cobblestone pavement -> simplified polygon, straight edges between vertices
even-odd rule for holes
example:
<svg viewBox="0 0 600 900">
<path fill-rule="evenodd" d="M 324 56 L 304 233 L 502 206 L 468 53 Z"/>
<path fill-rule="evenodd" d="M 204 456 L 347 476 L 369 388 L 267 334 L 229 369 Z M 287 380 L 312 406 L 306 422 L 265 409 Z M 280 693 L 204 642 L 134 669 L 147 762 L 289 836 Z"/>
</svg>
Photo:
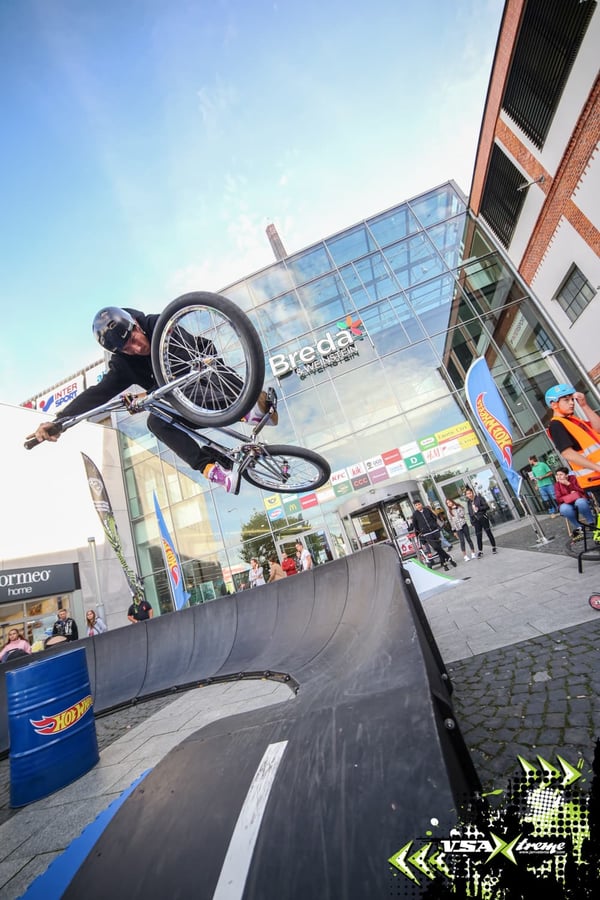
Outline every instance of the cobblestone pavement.
<svg viewBox="0 0 600 900">
<path fill-rule="evenodd" d="M 593 758 L 595 739 L 600 736 L 600 611 L 596 620 L 454 663 L 448 669 L 454 689 L 453 701 L 458 722 L 485 790 L 505 788 L 507 779 L 519 769 L 517 754 L 534 763 L 537 754 L 555 766 L 557 753 L 573 766 L 583 757 L 585 773 L 589 768 Z"/>
</svg>

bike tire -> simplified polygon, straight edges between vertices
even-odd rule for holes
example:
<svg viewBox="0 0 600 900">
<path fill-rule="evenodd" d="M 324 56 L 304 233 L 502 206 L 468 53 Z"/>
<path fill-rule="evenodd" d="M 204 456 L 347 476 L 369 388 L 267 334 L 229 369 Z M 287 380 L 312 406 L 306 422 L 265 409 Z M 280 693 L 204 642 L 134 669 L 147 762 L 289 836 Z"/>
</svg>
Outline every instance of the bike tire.
<svg viewBox="0 0 600 900">
<path fill-rule="evenodd" d="M 174 299 L 160 314 L 152 336 L 151 357 L 155 378 L 160 386 L 165 385 L 189 371 L 192 366 L 201 364 L 197 380 L 184 388 L 174 388 L 169 395 L 169 402 L 188 420 L 199 427 L 217 427 L 229 425 L 240 420 L 255 404 L 262 389 L 265 375 L 264 353 L 258 333 L 245 313 L 226 297 L 208 292 L 191 292 Z"/>
<path fill-rule="evenodd" d="M 282 493 L 300 493 L 314 490 L 326 483 L 331 474 L 330 466 L 324 458 L 315 452 L 299 447 L 283 445 L 262 445 L 247 469 L 242 472 L 242 477 L 251 484 L 257 487 Z"/>
</svg>

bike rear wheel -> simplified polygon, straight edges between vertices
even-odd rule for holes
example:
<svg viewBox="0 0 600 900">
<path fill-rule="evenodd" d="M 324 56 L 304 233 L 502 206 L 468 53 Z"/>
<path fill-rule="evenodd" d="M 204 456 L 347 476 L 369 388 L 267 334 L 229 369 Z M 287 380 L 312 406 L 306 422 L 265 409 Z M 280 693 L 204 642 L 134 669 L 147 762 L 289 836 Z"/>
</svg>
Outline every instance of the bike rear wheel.
<svg viewBox="0 0 600 900">
<path fill-rule="evenodd" d="M 224 426 L 240 420 L 254 405 L 263 386 L 265 370 L 264 355 L 259 336 L 246 314 L 227 298 L 210 292 L 191 292 L 175 299 L 163 310 L 157 322 L 152 338 L 151 353 L 152 365 L 157 382 L 162 386 L 185 374 L 194 368 L 198 368 L 198 378 L 183 388 L 173 388 L 168 400 L 184 417 L 197 426 L 206 427 Z"/>
<path fill-rule="evenodd" d="M 264 445 L 243 472 L 242 477 L 254 486 L 283 493 L 297 493 L 313 490 L 325 484 L 331 473 L 330 466 L 324 458 L 315 452 L 299 447 L 283 445 Z"/>
</svg>

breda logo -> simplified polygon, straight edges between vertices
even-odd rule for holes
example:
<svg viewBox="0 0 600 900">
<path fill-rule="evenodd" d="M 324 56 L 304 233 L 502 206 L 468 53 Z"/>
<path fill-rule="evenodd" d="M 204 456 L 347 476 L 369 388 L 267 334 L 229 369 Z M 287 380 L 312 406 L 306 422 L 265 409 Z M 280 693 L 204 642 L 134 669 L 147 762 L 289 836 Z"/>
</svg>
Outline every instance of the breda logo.
<svg viewBox="0 0 600 900">
<path fill-rule="evenodd" d="M 268 359 L 273 375 L 279 378 L 285 377 L 295 371 L 302 378 L 317 371 L 321 371 L 324 367 L 337 364 L 358 355 L 358 351 L 355 345 L 355 340 L 361 340 L 364 336 L 361 319 L 353 320 L 348 314 L 345 319 L 336 323 L 337 331 L 327 331 L 324 337 L 289 354 L 276 354 Z"/>
</svg>

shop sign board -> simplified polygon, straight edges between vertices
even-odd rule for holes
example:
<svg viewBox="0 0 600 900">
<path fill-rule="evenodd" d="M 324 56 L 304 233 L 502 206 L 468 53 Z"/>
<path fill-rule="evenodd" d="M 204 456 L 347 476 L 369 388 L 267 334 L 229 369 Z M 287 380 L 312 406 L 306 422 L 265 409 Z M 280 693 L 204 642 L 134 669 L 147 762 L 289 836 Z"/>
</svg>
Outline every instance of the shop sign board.
<svg viewBox="0 0 600 900">
<path fill-rule="evenodd" d="M 13 602 L 20 600 L 29 600 L 59 594 L 69 593 L 80 588 L 79 568 L 78 563 L 71 563 L 6 570 L 0 571 L 0 603 Z"/>
</svg>

